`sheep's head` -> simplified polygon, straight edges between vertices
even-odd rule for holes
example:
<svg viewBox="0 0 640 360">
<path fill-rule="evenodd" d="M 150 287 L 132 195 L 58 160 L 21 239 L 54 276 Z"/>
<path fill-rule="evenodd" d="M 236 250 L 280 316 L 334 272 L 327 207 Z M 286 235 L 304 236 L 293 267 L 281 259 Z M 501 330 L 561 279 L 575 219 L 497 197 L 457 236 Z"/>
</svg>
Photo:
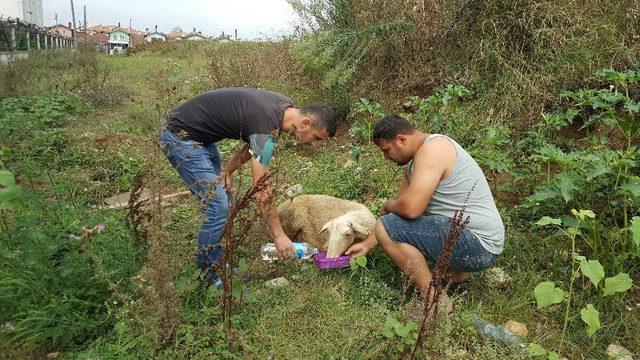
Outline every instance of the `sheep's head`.
<svg viewBox="0 0 640 360">
<path fill-rule="evenodd" d="M 343 254 L 354 241 L 357 235 L 360 238 L 364 237 L 369 234 L 370 230 L 355 221 L 347 214 L 345 214 L 326 223 L 320 231 L 321 234 L 324 231 L 328 231 L 329 236 L 328 245 L 327 258 L 334 258 Z"/>
</svg>

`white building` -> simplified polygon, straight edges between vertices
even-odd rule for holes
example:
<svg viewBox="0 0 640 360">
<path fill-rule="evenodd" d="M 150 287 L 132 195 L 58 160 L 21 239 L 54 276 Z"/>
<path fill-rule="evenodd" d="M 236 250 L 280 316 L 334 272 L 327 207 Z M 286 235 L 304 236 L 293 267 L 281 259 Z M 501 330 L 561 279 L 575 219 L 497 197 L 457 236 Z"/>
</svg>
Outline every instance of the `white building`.
<svg viewBox="0 0 640 360">
<path fill-rule="evenodd" d="M 122 29 L 117 27 L 108 32 L 108 36 L 109 48 L 111 54 L 116 53 L 121 53 L 125 49 L 129 47 L 130 43 L 130 35 Z"/>
<path fill-rule="evenodd" d="M 158 31 L 157 26 L 156 24 L 154 32 L 149 33 L 145 35 L 144 39 L 148 42 L 157 41 L 165 41 L 169 38 L 166 34 L 159 32 Z"/>
<path fill-rule="evenodd" d="M 164 34 L 157 32 L 152 32 L 154 33 L 150 33 L 145 36 L 145 41 L 149 42 L 156 41 L 165 41 L 167 40 L 167 36 Z"/>
<path fill-rule="evenodd" d="M 43 11 L 42 0 L 0 0 L 0 18 L 5 19 L 9 17 L 15 18 L 19 18 L 21 21 L 33 24 L 40 27 L 43 27 Z"/>
</svg>

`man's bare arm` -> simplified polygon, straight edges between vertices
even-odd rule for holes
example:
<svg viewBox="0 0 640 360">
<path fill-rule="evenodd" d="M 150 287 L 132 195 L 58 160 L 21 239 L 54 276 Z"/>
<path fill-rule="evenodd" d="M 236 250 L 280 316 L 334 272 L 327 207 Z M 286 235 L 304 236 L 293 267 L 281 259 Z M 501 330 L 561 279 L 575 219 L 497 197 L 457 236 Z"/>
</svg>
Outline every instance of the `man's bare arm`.
<svg viewBox="0 0 640 360">
<path fill-rule="evenodd" d="M 266 184 L 264 188 L 256 194 L 256 199 L 258 203 L 265 211 L 267 217 L 266 222 L 274 241 L 279 258 L 286 258 L 290 257 L 292 252 L 295 252 L 295 248 L 292 242 L 285 233 L 283 229 L 279 218 L 270 187 Z M 254 158 L 251 159 L 251 169 L 253 180 L 254 187 L 262 177 L 269 173 L 267 168 L 262 165 Z"/>
<path fill-rule="evenodd" d="M 392 213 L 410 219 L 414 219 L 420 216 L 425 212 L 432 194 L 448 168 L 452 166 L 455 162 L 455 149 L 451 143 L 446 139 L 435 139 L 420 148 L 414 159 L 412 180 L 404 192 L 397 199 L 389 200 L 383 206 L 385 212 Z"/>
<path fill-rule="evenodd" d="M 235 150 L 232 156 L 225 166 L 222 171 L 231 174 L 250 159 L 251 155 L 249 151 L 249 144 L 244 144 L 243 146 Z"/>
</svg>

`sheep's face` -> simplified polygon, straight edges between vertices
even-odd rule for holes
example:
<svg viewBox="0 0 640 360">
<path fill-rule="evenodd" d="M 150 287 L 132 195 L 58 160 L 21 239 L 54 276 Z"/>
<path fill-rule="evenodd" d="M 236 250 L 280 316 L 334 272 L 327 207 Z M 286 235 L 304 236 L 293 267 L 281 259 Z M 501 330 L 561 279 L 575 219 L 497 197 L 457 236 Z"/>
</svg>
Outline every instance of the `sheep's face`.
<svg viewBox="0 0 640 360">
<path fill-rule="evenodd" d="M 361 238 L 368 234 L 368 230 L 361 225 L 343 216 L 332 220 L 326 223 L 320 232 L 324 231 L 328 231 L 329 238 L 328 243 L 327 258 L 334 258 L 343 254 L 354 241 L 356 235 L 360 235 Z"/>
</svg>

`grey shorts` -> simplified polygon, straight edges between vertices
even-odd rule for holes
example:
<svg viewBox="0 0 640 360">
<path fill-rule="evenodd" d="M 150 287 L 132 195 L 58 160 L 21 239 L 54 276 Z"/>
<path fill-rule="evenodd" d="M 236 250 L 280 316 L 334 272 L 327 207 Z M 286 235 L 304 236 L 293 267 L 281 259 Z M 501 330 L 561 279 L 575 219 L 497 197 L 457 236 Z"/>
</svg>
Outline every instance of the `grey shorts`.
<svg viewBox="0 0 640 360">
<path fill-rule="evenodd" d="M 386 232 L 395 243 L 405 243 L 416 247 L 424 256 L 427 261 L 435 262 L 442 250 L 444 238 L 448 234 L 451 224 L 451 219 L 443 216 L 431 215 L 425 215 L 413 220 L 403 218 L 392 213 L 379 218 Z M 498 256 L 484 249 L 478 238 L 467 228 L 457 238 L 452 254 L 450 265 L 451 270 L 470 272 L 476 272 L 490 268 Z"/>
</svg>

